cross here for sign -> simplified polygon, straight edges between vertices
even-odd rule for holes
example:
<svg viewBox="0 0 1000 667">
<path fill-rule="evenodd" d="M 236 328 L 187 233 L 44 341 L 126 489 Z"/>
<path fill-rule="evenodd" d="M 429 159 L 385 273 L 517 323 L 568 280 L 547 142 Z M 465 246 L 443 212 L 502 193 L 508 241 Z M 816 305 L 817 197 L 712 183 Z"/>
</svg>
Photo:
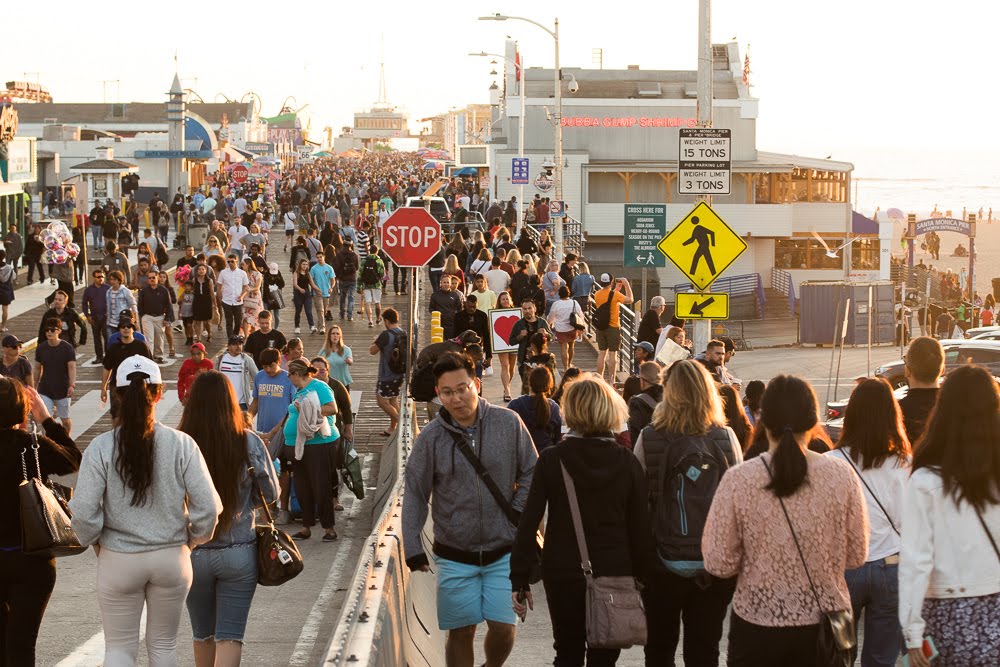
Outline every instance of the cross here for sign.
<svg viewBox="0 0 1000 667">
<path fill-rule="evenodd" d="M 404 207 L 398 209 L 387 219 L 382 228 L 383 250 L 398 267 L 420 267 L 426 265 L 441 249 L 441 224 L 423 208 L 415 208 Z"/>
</svg>

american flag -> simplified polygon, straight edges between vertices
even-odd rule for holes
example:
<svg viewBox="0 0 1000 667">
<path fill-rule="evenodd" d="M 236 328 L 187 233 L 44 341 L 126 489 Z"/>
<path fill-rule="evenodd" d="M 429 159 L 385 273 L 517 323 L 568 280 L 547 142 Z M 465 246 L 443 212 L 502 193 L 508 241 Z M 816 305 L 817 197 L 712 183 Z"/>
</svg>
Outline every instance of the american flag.
<svg viewBox="0 0 1000 667">
<path fill-rule="evenodd" d="M 750 65 L 749 50 L 750 46 L 748 43 L 747 51 L 745 57 L 743 68 L 743 82 L 748 88 L 750 85 L 749 76 L 751 72 Z"/>
<path fill-rule="evenodd" d="M 515 69 L 516 81 L 520 82 L 521 78 L 521 70 L 520 57 L 519 52 L 515 52 Z"/>
</svg>

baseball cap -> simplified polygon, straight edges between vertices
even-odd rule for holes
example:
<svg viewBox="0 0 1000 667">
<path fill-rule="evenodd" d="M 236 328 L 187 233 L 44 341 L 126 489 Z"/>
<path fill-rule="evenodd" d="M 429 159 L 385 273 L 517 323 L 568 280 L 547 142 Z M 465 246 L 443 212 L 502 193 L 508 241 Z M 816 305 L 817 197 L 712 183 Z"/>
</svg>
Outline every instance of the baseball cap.
<svg viewBox="0 0 1000 667">
<path fill-rule="evenodd" d="M 157 364 L 152 360 L 146 357 L 139 355 L 134 355 L 124 360 L 119 366 L 116 375 L 116 386 L 121 387 L 128 386 L 133 378 L 143 379 L 146 384 L 162 384 L 162 379 L 160 370 Z"/>
<path fill-rule="evenodd" d="M 2 343 L 2 347 L 17 347 L 22 345 L 22 341 L 14 335 L 8 335 L 3 338 Z"/>
<path fill-rule="evenodd" d="M 198 350 L 203 351 L 201 352 L 206 352 L 206 348 L 204 344 L 200 342 L 195 342 L 197 343 L 192 344 L 190 348 L 191 351 Z"/>
<path fill-rule="evenodd" d="M 232 335 L 228 340 L 228 344 L 242 344 L 246 341 L 242 335 Z"/>
<path fill-rule="evenodd" d="M 272 275 L 277 275 L 279 272 L 279 266 L 276 262 L 272 262 L 268 264 L 269 273 Z"/>
<path fill-rule="evenodd" d="M 606 273 L 602 273 L 600 277 L 599 282 L 603 285 L 607 285 L 613 282 L 614 278 L 612 274 Z"/>
<path fill-rule="evenodd" d="M 647 341 L 636 342 L 633 346 L 633 349 L 640 348 L 649 354 L 653 354 L 655 350 L 652 344 Z"/>
</svg>

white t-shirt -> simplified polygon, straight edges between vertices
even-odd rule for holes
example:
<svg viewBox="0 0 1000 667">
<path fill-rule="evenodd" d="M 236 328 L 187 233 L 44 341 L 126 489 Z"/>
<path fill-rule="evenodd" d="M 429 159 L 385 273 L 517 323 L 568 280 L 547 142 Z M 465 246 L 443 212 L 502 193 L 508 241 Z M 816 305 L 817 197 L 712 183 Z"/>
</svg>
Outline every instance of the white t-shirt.
<svg viewBox="0 0 1000 667">
<path fill-rule="evenodd" d="M 560 299 L 552 303 L 547 318 L 554 331 L 565 333 L 575 331 L 575 329 L 570 321 L 570 316 L 573 312 L 577 312 L 582 315 L 582 311 L 579 304 L 575 299 Z"/>
<path fill-rule="evenodd" d="M 230 248 L 240 248 L 241 246 L 240 242 L 243 237 L 247 235 L 249 231 L 247 227 L 243 225 L 234 225 L 229 228 L 228 233 L 230 240 Z"/>
<path fill-rule="evenodd" d="M 825 456 L 832 456 L 848 463 L 858 472 L 870 488 L 871 492 L 861 483 L 863 494 L 867 504 L 870 526 L 868 563 L 900 552 L 901 543 L 899 535 L 895 531 L 886 516 L 887 511 L 896 530 L 901 530 L 904 493 L 911 471 L 911 465 L 901 464 L 896 456 L 890 456 L 879 467 L 862 470 L 862 466 L 855 463 L 850 457 L 850 446 L 826 452 Z M 885 511 L 884 513 L 872 496 L 872 491 L 877 497 Z"/>
<path fill-rule="evenodd" d="M 240 296 L 244 286 L 249 286 L 249 278 L 245 271 L 241 269 L 231 269 L 227 267 L 220 272 L 218 276 L 218 281 L 222 290 L 222 299 L 224 304 L 229 305 L 242 305 L 242 299 Z"/>
<path fill-rule="evenodd" d="M 511 281 L 511 276 L 504 270 L 498 268 L 486 271 L 485 276 L 489 290 L 497 294 L 506 290 Z"/>
<path fill-rule="evenodd" d="M 227 352 L 222 355 L 217 370 L 226 376 L 234 388 L 237 397 L 243 396 L 244 386 L 243 359 L 240 357 L 234 357 Z"/>
<path fill-rule="evenodd" d="M 296 217 L 294 213 L 289 211 L 284 214 L 284 231 L 294 231 L 296 226 Z"/>
<path fill-rule="evenodd" d="M 247 209 L 248 204 L 245 198 L 239 196 L 234 202 L 234 207 L 235 211 L 239 216 L 243 216 Z"/>
</svg>

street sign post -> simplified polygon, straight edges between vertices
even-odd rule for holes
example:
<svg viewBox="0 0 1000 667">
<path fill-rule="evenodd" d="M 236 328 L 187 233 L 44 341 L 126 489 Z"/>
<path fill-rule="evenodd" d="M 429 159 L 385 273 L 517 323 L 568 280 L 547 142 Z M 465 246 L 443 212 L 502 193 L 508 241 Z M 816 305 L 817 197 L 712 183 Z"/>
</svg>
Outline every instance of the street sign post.
<svg viewBox="0 0 1000 667">
<path fill-rule="evenodd" d="M 678 193 L 684 195 L 729 195 L 731 190 L 731 130 L 722 128 L 680 128 L 678 163 Z"/>
<path fill-rule="evenodd" d="M 382 229 L 383 248 L 391 260 L 399 267 L 421 267 L 427 264 L 441 248 L 441 225 L 425 208 L 400 207 L 384 223 Z"/>
<path fill-rule="evenodd" d="M 516 157 L 512 159 L 512 179 L 511 181 L 513 185 L 526 185 L 530 184 L 529 167 L 529 158 L 520 158 Z"/>
<path fill-rule="evenodd" d="M 675 309 L 675 316 L 682 319 L 714 319 L 723 320 L 729 318 L 729 293 L 705 293 L 683 292 L 676 294 Z"/>
<path fill-rule="evenodd" d="M 705 291 L 748 247 L 745 241 L 705 202 L 699 202 L 683 220 L 659 241 L 657 248 L 676 265 L 699 291 Z"/>
</svg>

